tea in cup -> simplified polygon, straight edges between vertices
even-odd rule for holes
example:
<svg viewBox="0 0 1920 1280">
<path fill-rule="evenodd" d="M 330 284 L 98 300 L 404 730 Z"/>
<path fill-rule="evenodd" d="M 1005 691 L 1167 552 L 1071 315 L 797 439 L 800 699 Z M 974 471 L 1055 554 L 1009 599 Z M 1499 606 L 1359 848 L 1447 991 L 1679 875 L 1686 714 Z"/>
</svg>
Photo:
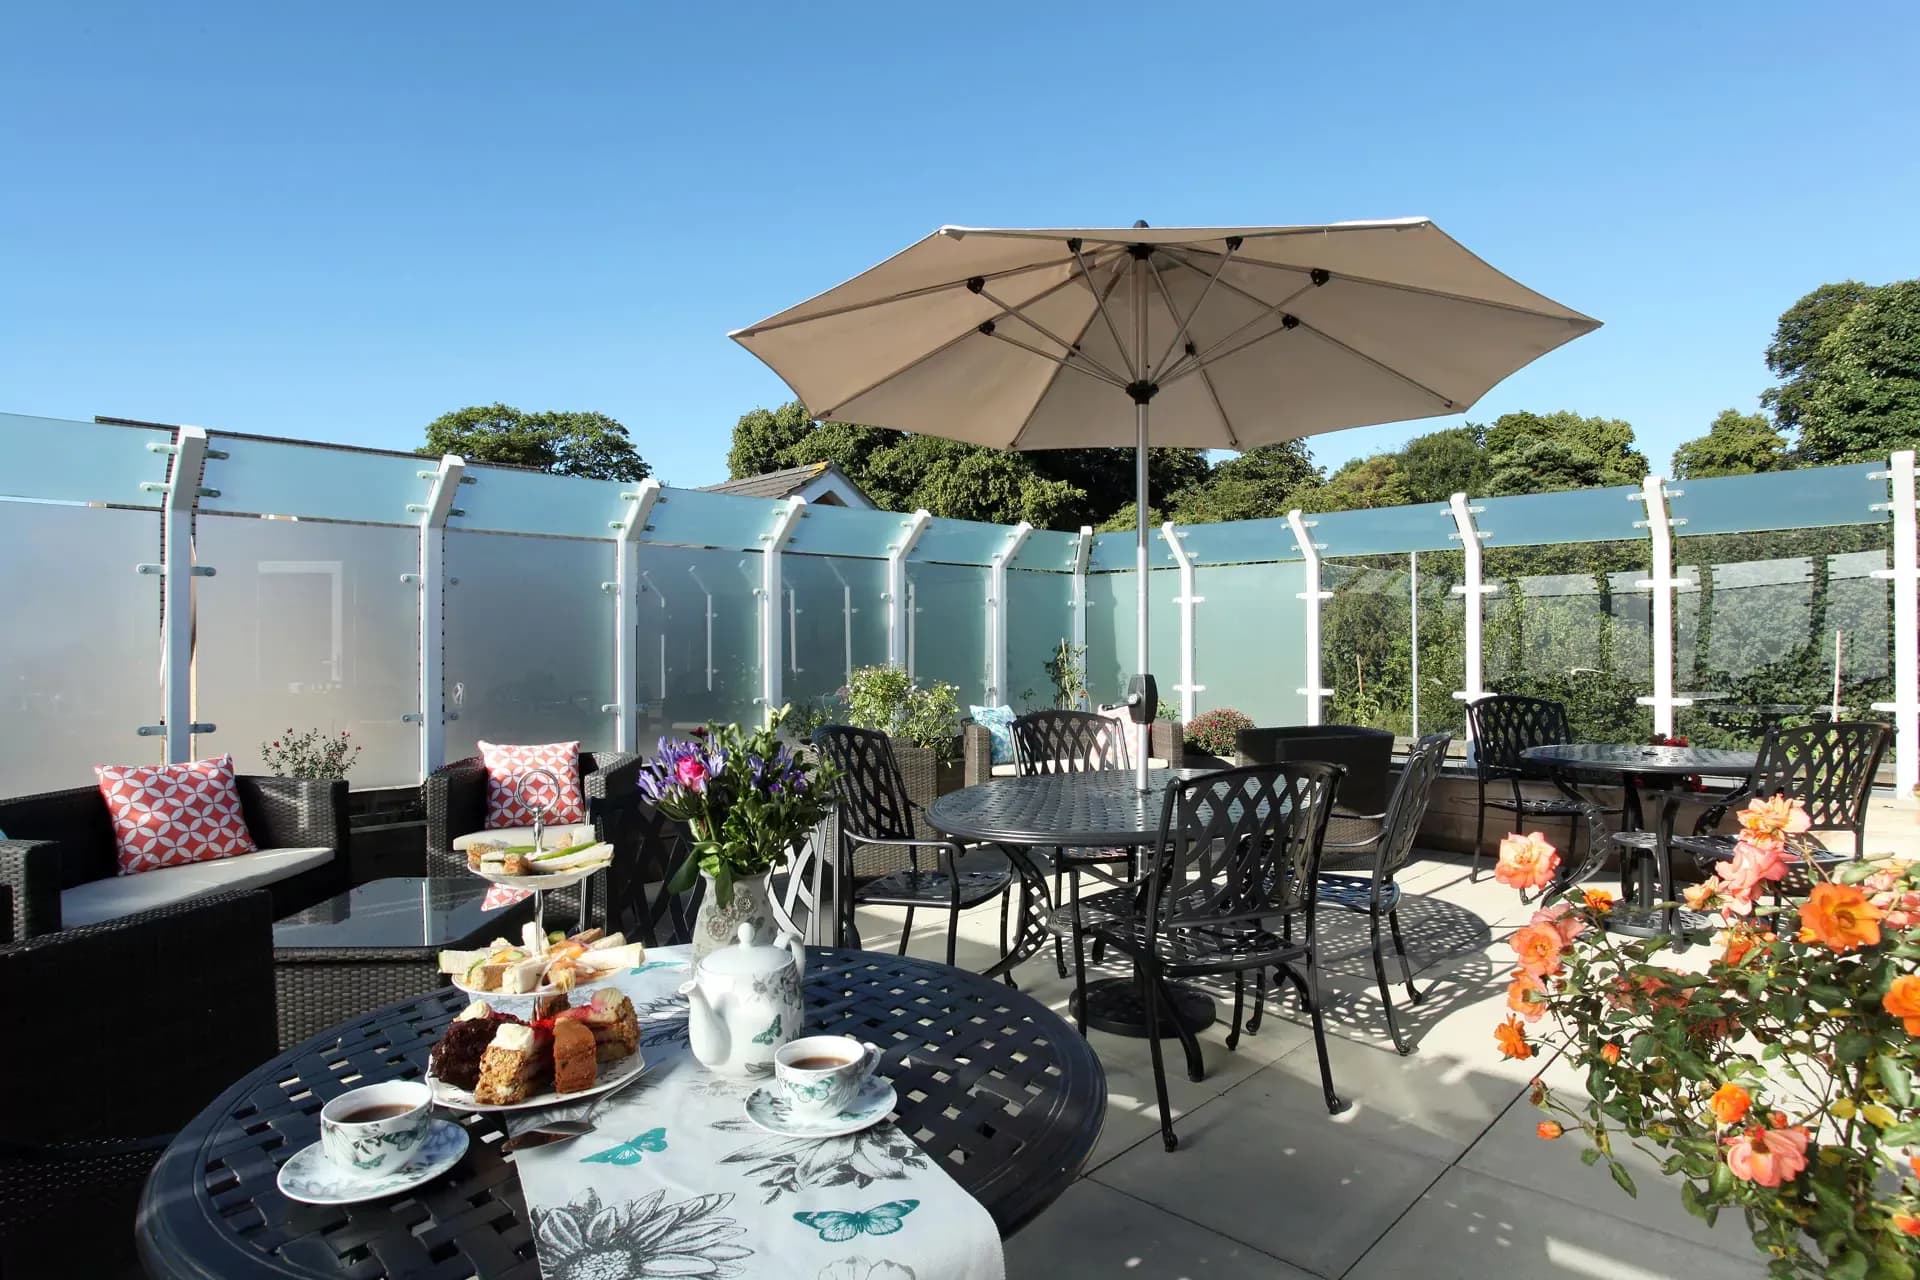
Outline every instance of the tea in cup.
<svg viewBox="0 0 1920 1280">
<path fill-rule="evenodd" d="M 340 1168 L 364 1175 L 383 1175 L 399 1169 L 415 1157 L 430 1130 L 431 1092 L 426 1084 L 416 1081 L 391 1081 L 351 1090 L 327 1103 L 320 1112 L 322 1153 Z"/>
<path fill-rule="evenodd" d="M 875 1046 L 844 1036 L 809 1036 L 789 1042 L 778 1050 L 773 1063 L 780 1094 L 797 1117 L 808 1119 L 830 1118 L 847 1109 L 879 1064 L 882 1052 Z"/>
</svg>

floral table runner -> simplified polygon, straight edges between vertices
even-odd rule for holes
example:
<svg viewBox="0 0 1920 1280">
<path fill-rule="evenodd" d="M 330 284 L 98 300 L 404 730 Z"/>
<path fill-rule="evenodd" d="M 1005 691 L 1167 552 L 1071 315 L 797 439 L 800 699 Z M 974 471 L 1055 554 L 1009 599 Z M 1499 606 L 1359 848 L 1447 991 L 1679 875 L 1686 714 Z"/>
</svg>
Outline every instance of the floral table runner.
<svg viewBox="0 0 1920 1280">
<path fill-rule="evenodd" d="M 687 1001 L 677 991 L 690 975 L 688 947 L 650 949 L 647 963 L 611 980 L 634 1000 L 648 1069 L 634 1083 L 607 1098 L 508 1116 L 510 1132 L 555 1115 L 588 1116 L 597 1131 L 566 1143 L 530 1148 L 513 1155 L 534 1225 L 539 1263 L 544 1277 L 787 1277 L 793 1280 L 1004 1280 L 1004 1262 L 997 1229 L 989 1214 L 908 1136 L 888 1122 L 857 1134 L 829 1139 L 791 1139 L 761 1130 L 745 1116 L 744 1101 L 758 1084 L 726 1080 L 705 1070 L 687 1048 Z"/>
</svg>

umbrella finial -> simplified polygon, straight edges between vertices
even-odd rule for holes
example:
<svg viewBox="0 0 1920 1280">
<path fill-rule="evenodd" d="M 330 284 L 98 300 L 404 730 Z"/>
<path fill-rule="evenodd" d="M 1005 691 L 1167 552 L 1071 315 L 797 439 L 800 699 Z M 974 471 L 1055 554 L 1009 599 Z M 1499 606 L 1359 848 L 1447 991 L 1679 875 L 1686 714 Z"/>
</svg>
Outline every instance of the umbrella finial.
<svg viewBox="0 0 1920 1280">
<path fill-rule="evenodd" d="M 1137 219 L 1133 224 L 1133 228 L 1148 228 L 1149 226 L 1147 221 L 1143 219 Z"/>
</svg>

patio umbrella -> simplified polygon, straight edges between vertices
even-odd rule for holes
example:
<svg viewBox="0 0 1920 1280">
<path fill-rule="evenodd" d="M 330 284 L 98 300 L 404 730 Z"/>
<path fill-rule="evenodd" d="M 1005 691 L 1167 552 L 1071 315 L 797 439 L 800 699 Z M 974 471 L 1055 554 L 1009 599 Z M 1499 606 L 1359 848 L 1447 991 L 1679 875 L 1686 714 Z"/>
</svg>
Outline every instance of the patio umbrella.
<svg viewBox="0 0 1920 1280">
<path fill-rule="evenodd" d="M 1020 450 L 1133 445 L 1136 450 L 1137 644 L 1141 674 L 1148 670 L 1147 447 L 1152 445 L 1237 450 L 1354 426 L 1461 413 L 1502 378 L 1600 323 L 1518 284 L 1471 253 L 1429 221 L 1418 218 L 1305 226 L 1217 228 L 989 229 L 947 226 L 835 289 L 730 335 L 787 380 L 811 415 Z M 1140 725 L 1135 754 L 1140 785 L 1146 783 L 1147 727 Z"/>
</svg>

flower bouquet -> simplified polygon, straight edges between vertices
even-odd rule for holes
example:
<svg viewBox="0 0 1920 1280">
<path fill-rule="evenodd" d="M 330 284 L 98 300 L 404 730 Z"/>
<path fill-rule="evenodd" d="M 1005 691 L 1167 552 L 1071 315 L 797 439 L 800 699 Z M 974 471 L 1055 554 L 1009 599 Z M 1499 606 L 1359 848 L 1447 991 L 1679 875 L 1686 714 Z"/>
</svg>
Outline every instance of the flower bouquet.
<svg viewBox="0 0 1920 1280">
<path fill-rule="evenodd" d="M 735 881 L 765 875 L 823 819 L 833 803 L 827 765 L 803 759 L 779 738 L 779 729 L 789 712 L 783 707 L 761 728 L 749 733 L 736 724 L 710 725 L 693 731 L 692 740 L 660 739 L 656 756 L 639 769 L 638 790 L 669 817 L 686 822 L 692 834 L 691 850 L 668 882 L 668 892 L 681 893 L 692 888 L 699 873 L 710 876 L 719 907 L 731 908 Z"/>
<path fill-rule="evenodd" d="M 1920 1056 L 1920 867 L 1891 859 L 1851 863 L 1830 869 L 1798 858 L 1791 837 L 1808 828 L 1798 801 L 1770 799 L 1747 805 L 1733 856 L 1686 896 L 1690 907 L 1719 910 L 1724 925 L 1708 963 L 1687 970 L 1655 962 L 1671 939 L 1626 940 L 1605 930 L 1612 895 L 1575 885 L 1552 895 L 1509 940 L 1517 959 L 1496 1041 L 1504 1057 L 1529 1060 L 1549 1047 L 1584 1074 L 1586 1098 L 1562 1099 L 1536 1077 L 1530 1100 L 1550 1115 L 1536 1126 L 1543 1140 L 1579 1134 L 1584 1163 L 1606 1162 L 1615 1182 L 1633 1196 L 1635 1183 L 1617 1154 L 1623 1138 L 1656 1155 L 1666 1175 L 1683 1179 L 1679 1194 L 1686 1210 L 1711 1224 L 1722 1209 L 1741 1210 L 1772 1276 L 1910 1278 L 1920 1271 L 1920 1116 L 1915 1104 L 1914 1075 Z M 1516 889 L 1547 889 L 1559 855 L 1538 833 L 1503 840 L 1495 878 Z M 1806 900 L 1786 906 L 1764 903 L 1796 868 L 1812 883 Z"/>
</svg>

